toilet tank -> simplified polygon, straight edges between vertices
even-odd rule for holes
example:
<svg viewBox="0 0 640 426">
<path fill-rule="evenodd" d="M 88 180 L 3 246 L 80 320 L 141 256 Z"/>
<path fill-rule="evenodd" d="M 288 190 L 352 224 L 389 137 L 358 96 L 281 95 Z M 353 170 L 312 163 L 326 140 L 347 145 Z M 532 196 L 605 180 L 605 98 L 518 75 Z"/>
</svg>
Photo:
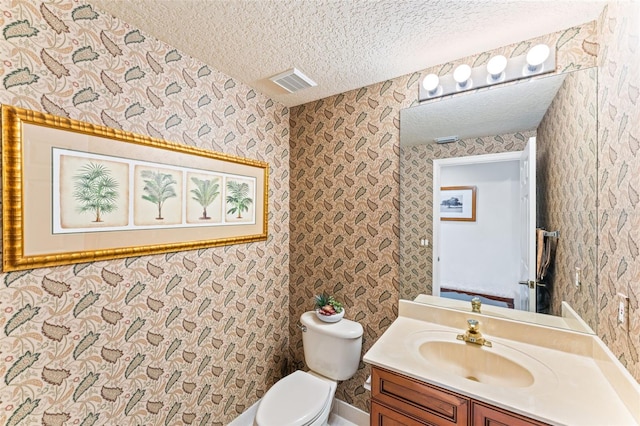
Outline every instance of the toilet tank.
<svg viewBox="0 0 640 426">
<path fill-rule="evenodd" d="M 304 313 L 301 317 L 301 322 L 307 329 L 302 332 L 305 361 L 310 370 L 334 380 L 345 380 L 351 378 L 356 372 L 360 362 L 363 330 L 361 324 L 344 318 L 336 323 L 327 323 L 320 320 L 314 311 Z"/>
</svg>

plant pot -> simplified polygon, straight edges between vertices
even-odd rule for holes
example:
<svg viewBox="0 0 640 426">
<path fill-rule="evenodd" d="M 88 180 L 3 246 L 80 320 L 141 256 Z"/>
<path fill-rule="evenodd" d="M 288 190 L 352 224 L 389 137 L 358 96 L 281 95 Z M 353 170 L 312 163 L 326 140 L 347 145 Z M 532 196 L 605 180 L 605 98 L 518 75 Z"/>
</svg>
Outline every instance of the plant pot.
<svg viewBox="0 0 640 426">
<path fill-rule="evenodd" d="M 319 309 L 316 310 L 316 314 L 319 319 L 324 322 L 330 323 L 334 323 L 339 321 L 344 317 L 345 313 L 345 309 L 343 307 L 342 312 L 331 315 L 323 315 L 319 313 Z"/>
</svg>

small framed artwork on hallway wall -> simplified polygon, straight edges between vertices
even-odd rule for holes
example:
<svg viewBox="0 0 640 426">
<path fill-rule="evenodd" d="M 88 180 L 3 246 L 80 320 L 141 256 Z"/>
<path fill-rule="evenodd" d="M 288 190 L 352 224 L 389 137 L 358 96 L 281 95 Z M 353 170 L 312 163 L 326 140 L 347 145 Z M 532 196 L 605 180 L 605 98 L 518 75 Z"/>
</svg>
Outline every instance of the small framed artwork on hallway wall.
<svg viewBox="0 0 640 426">
<path fill-rule="evenodd" d="M 454 186 L 450 187 L 440 187 L 440 208 L 439 212 L 441 221 L 461 221 L 476 222 L 476 192 L 477 190 L 475 186 Z"/>
<path fill-rule="evenodd" d="M 3 252 L 3 270 L 8 271 L 202 248 L 263 240 L 267 238 L 268 182 L 268 163 L 241 158 L 64 118 L 8 106 L 2 106 Z"/>
</svg>

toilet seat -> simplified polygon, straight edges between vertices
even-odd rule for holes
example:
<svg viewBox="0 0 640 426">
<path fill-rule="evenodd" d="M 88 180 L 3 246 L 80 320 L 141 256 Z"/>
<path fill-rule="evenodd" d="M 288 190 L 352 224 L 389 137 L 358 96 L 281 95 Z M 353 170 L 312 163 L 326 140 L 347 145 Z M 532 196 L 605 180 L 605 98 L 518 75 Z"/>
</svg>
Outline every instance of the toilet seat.
<svg viewBox="0 0 640 426">
<path fill-rule="evenodd" d="M 323 412 L 327 405 L 332 403 L 331 385 L 327 382 L 308 373 L 299 370 L 278 381 L 263 397 L 258 407 L 255 420 L 258 426 L 305 426 L 316 420 Z"/>
</svg>

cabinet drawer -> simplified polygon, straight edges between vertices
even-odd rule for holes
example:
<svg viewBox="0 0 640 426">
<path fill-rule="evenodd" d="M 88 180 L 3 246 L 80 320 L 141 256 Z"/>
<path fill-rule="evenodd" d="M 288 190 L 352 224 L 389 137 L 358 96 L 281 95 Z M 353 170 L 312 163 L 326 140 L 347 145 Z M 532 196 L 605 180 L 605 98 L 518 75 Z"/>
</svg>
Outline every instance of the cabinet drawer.
<svg viewBox="0 0 640 426">
<path fill-rule="evenodd" d="M 370 420 L 370 426 L 429 426 L 428 424 L 415 420 L 385 406 L 372 401 L 371 405 Z"/>
<path fill-rule="evenodd" d="M 394 407 L 410 416 L 429 424 L 440 425 L 467 425 L 469 419 L 470 403 L 469 399 L 448 391 L 430 386 L 422 382 L 392 373 L 376 367 L 372 367 L 372 403 L 377 401 L 388 406 Z"/>
<path fill-rule="evenodd" d="M 547 426 L 547 424 L 512 413 L 503 410 L 498 408 L 485 405 L 477 402 L 473 402 L 472 411 L 473 421 L 472 425 L 485 426 Z"/>
</svg>

